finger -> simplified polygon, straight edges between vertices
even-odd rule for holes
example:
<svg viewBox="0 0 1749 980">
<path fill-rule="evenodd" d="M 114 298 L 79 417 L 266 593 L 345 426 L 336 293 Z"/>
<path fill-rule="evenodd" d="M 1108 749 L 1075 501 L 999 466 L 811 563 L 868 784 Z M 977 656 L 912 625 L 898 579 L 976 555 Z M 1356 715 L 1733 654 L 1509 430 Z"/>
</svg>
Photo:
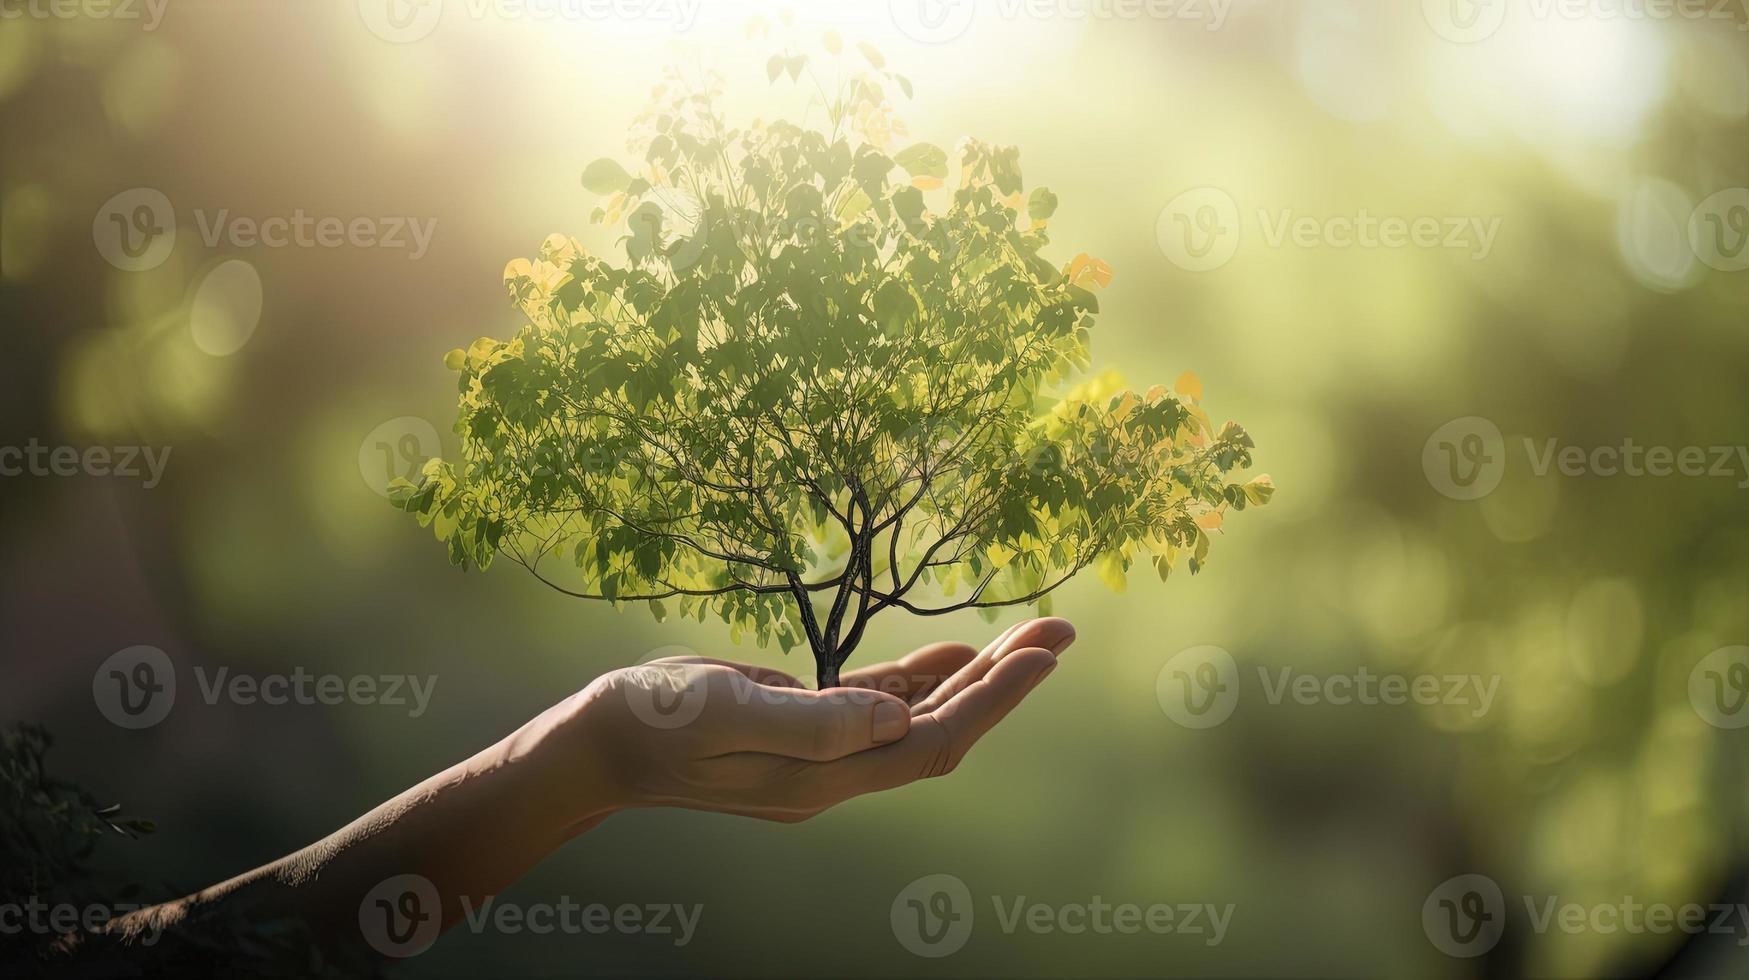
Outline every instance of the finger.
<svg viewBox="0 0 1749 980">
<path fill-rule="evenodd" d="M 923 647 L 897 660 L 866 666 L 842 676 L 840 685 L 884 691 L 910 703 L 918 700 L 972 660 L 979 651 L 964 643 L 938 642 Z"/>
<path fill-rule="evenodd" d="M 929 715 L 913 718 L 910 733 L 899 742 L 820 766 L 821 777 L 832 784 L 834 793 L 842 798 L 889 788 L 951 772 L 979 739 L 1013 710 L 1037 684 L 1055 668 L 1057 659 L 1048 649 L 1032 648 L 1015 651 L 996 663 L 982 678 L 968 685 L 944 707 Z"/>
<path fill-rule="evenodd" d="M 1030 647 L 1042 648 L 1059 655 L 1074 641 L 1076 634 L 1074 627 L 1066 619 L 1047 617 L 1022 622 L 997 638 L 981 653 L 912 707 L 913 718 L 933 712 L 948 703 L 954 696 L 982 678 L 1007 655 L 1013 651 Z"/>
<path fill-rule="evenodd" d="M 1005 717 L 1039 683 L 1054 670 L 1058 662 L 1056 655 L 1048 649 L 1033 647 L 1013 651 L 994 665 L 984 678 L 970 685 L 933 714 L 933 718 L 946 729 L 955 749 L 955 764 L 987 732 Z"/>
<path fill-rule="evenodd" d="M 649 661 L 649 663 L 666 664 L 701 664 L 727 667 L 737 671 L 756 683 L 768 686 L 788 688 L 802 686 L 800 681 L 791 675 L 779 670 L 703 656 L 678 656 Z"/>
<path fill-rule="evenodd" d="M 910 709 L 904 701 L 883 692 L 845 688 L 822 691 L 768 687 L 752 683 L 742 675 L 726 672 L 712 680 L 709 697 L 699 719 L 712 757 L 738 752 L 755 752 L 813 761 L 834 760 L 903 738 L 910 726 Z"/>
</svg>

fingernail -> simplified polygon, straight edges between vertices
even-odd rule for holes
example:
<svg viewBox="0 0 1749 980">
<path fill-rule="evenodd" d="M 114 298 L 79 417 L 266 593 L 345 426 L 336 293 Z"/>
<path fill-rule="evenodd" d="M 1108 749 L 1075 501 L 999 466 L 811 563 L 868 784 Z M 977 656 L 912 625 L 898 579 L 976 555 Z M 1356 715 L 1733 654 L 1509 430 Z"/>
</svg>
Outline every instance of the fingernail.
<svg viewBox="0 0 1749 980">
<path fill-rule="evenodd" d="M 872 738 L 877 743 L 892 742 L 906 734 L 910 717 L 909 713 L 904 706 L 892 701 L 883 701 L 873 711 Z"/>
</svg>

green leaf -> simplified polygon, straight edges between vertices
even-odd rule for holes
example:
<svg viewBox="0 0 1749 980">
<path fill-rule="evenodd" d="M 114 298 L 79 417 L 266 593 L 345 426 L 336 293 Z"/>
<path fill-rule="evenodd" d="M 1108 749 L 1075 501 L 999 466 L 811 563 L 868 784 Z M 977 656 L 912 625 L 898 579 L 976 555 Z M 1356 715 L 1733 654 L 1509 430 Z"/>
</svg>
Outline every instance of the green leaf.
<svg viewBox="0 0 1749 980">
<path fill-rule="evenodd" d="M 1028 202 L 1028 215 L 1034 221 L 1044 221 L 1050 218 L 1056 211 L 1058 204 L 1058 197 L 1047 188 L 1039 187 L 1030 194 Z"/>
<path fill-rule="evenodd" d="M 1266 505 L 1272 498 L 1276 488 L 1273 481 L 1267 474 L 1263 474 L 1244 484 L 1243 489 L 1245 497 L 1251 504 L 1259 506 Z"/>
<path fill-rule="evenodd" d="M 940 147 L 929 143 L 916 143 L 897 154 L 892 160 L 913 177 L 921 176 L 943 178 L 947 175 L 947 155 Z"/>
<path fill-rule="evenodd" d="M 585 169 L 582 176 L 582 182 L 585 188 L 599 195 L 608 195 L 625 190 L 631 183 L 632 177 L 618 162 L 610 158 L 601 158 L 590 163 Z"/>
</svg>

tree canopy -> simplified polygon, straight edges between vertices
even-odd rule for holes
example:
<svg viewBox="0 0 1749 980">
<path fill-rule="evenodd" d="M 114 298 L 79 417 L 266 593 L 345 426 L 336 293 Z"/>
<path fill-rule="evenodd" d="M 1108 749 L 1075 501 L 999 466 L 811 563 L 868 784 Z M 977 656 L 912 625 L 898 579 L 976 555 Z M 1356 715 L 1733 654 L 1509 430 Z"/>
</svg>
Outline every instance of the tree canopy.
<svg viewBox="0 0 1749 980">
<path fill-rule="evenodd" d="M 828 685 L 877 613 L 891 608 L 922 615 L 1036 603 L 1090 565 L 1115 588 L 1144 556 L 1163 580 L 1173 568 L 1200 569 L 1227 512 L 1266 502 L 1274 488 L 1265 475 L 1243 483 L 1229 477 L 1252 463 L 1253 441 L 1237 423 L 1212 424 L 1195 375 L 1137 394 L 1107 374 L 1070 386 L 1090 365 L 1087 345 L 1110 267 L 1084 253 L 1058 265 L 1044 256 L 1057 195 L 1023 185 L 1018 149 L 969 139 L 948 150 L 908 138 L 892 99 L 912 87 L 865 44 L 853 52 L 828 35 L 825 52 L 843 77 L 822 85 L 810 57 L 787 49 L 768 63 L 770 80 L 814 90 L 802 117 L 731 125 L 722 114 L 722 80 L 666 72 L 628 142 L 636 165 L 598 159 L 584 170 L 583 185 L 603 199 L 593 219 L 624 230 L 622 259 L 593 255 L 566 235 L 549 236 L 535 259 L 510 262 L 504 280 L 526 322 L 509 340 L 481 339 L 445 359 L 459 375 L 461 460 L 431 460 L 392 497 L 447 543 L 451 562 L 486 568 L 502 555 L 566 594 L 727 621 L 734 637 L 811 648 Z"/>
</svg>

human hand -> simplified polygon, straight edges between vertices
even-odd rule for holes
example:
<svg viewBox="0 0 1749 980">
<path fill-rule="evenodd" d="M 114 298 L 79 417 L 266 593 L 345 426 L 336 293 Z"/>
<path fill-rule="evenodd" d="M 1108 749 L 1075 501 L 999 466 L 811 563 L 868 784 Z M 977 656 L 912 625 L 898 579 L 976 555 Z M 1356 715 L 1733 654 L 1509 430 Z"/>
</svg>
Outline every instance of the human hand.
<svg viewBox="0 0 1749 980">
<path fill-rule="evenodd" d="M 561 743 L 572 773 L 581 774 L 579 804 L 590 816 L 634 806 L 675 806 L 740 814 L 787 822 L 801 821 L 852 797 L 952 772 L 974 744 L 1049 673 L 1076 633 L 1063 619 L 1043 618 L 1013 626 L 979 652 L 964 644 L 934 643 L 897 660 L 846 673 L 843 687 L 815 692 L 781 671 L 701 657 L 673 658 L 611 672 L 554 710 L 561 716 L 542 739 Z"/>
</svg>

